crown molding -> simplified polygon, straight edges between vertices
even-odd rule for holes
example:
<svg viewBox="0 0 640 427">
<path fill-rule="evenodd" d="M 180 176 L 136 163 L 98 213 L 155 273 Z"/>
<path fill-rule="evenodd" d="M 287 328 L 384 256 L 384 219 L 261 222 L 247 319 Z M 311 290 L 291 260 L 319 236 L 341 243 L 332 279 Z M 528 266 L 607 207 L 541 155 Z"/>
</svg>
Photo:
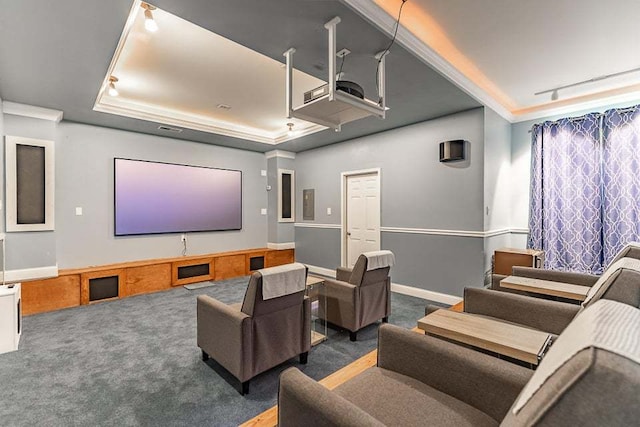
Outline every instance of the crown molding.
<svg viewBox="0 0 640 427">
<path fill-rule="evenodd" d="M 636 91 L 627 93 L 579 102 L 556 107 L 546 107 L 542 106 L 537 110 L 530 109 L 530 112 L 522 113 L 516 113 L 515 118 L 511 123 L 516 123 L 555 116 L 561 116 L 585 110 L 595 110 L 617 104 L 629 102 L 637 103 L 640 102 L 640 92 Z"/>
<path fill-rule="evenodd" d="M 6 101 L 2 101 L 2 113 L 45 120 L 51 121 L 58 123 L 63 119 L 63 111 L 51 109 L 36 106 Z"/>
<path fill-rule="evenodd" d="M 395 40 L 405 48 L 479 102 L 493 110 L 508 121 L 513 122 L 515 118 L 511 111 L 497 101 L 484 90 L 457 69 L 425 43 L 400 24 Z M 392 36 L 396 20 L 373 2 L 357 0 L 343 0 L 347 5 L 388 35 Z"/>
<path fill-rule="evenodd" d="M 290 159 L 294 160 L 296 156 L 295 153 L 281 150 L 273 150 L 265 153 L 266 160 L 267 159 L 269 159 L 277 157 L 281 158 Z"/>
</svg>

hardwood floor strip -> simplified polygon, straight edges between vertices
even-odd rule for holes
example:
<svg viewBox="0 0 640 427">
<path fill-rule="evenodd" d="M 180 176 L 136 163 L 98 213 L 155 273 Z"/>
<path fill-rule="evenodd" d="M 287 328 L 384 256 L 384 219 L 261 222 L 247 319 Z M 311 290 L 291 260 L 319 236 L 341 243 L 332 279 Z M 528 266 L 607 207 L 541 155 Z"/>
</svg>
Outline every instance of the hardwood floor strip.
<svg viewBox="0 0 640 427">
<path fill-rule="evenodd" d="M 331 390 L 363 372 L 364 370 L 377 365 L 377 350 L 374 350 L 323 379 L 318 382 Z M 240 427 L 273 427 L 277 426 L 278 412 L 277 405 L 240 425 Z M 463 303 L 461 302 L 451 307 L 453 311 L 462 311 Z M 425 332 L 415 327 L 411 331 L 423 334 Z"/>
</svg>

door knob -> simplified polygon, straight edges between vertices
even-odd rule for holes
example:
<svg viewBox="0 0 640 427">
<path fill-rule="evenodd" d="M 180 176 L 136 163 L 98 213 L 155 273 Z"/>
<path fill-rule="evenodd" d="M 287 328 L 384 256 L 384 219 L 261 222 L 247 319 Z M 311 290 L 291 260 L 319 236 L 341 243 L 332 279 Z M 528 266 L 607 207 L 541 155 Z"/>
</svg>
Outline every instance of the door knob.
<svg viewBox="0 0 640 427">
<path fill-rule="evenodd" d="M 352 234 L 349 232 L 346 233 L 348 237 L 349 236 Z"/>
</svg>

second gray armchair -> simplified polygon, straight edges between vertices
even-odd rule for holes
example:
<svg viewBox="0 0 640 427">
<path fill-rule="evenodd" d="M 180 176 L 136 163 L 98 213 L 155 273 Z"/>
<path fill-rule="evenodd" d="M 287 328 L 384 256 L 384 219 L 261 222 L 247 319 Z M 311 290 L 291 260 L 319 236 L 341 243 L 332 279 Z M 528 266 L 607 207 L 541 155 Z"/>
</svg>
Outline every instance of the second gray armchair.
<svg viewBox="0 0 640 427">
<path fill-rule="evenodd" d="M 205 361 L 210 357 L 240 381 L 240 393 L 244 395 L 249 389 L 249 380 L 255 376 L 292 358 L 299 355 L 301 363 L 306 363 L 310 345 L 310 300 L 304 296 L 307 268 L 301 264 L 288 265 L 260 270 L 252 275 L 242 304 L 227 305 L 207 295 L 200 295 L 197 299 L 197 345 L 202 349 L 202 356 Z M 271 275 L 275 272 L 279 277 L 275 293 L 270 289 L 265 289 L 264 276 Z"/>
<path fill-rule="evenodd" d="M 390 294 L 390 268 L 395 262 L 393 252 L 384 250 L 361 254 L 352 269 L 339 267 L 336 272 L 336 280 L 329 279 L 325 281 L 327 297 L 326 306 L 321 299 L 321 317 L 332 324 L 347 329 L 350 333 L 350 341 L 356 341 L 358 330 L 379 320 L 386 322 L 391 311 Z"/>
</svg>

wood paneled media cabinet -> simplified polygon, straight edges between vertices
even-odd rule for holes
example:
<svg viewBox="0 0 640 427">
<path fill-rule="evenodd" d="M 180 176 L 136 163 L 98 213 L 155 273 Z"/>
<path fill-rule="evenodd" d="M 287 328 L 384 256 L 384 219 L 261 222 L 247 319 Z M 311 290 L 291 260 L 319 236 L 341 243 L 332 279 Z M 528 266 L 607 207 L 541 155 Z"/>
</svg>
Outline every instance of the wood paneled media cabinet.
<svg viewBox="0 0 640 427">
<path fill-rule="evenodd" d="M 542 268 L 544 263 L 544 252 L 540 250 L 509 248 L 500 248 L 495 251 L 494 256 L 494 268 L 493 273 L 508 276 L 512 274 L 512 266 L 525 266 L 538 268 Z"/>
<path fill-rule="evenodd" d="M 257 248 L 238 251 L 138 261 L 75 269 L 60 270 L 58 277 L 22 283 L 22 313 L 26 315 L 50 311 L 130 296 L 165 290 L 191 283 L 232 278 L 247 275 L 255 270 L 294 262 L 294 249 L 279 250 Z"/>
</svg>

